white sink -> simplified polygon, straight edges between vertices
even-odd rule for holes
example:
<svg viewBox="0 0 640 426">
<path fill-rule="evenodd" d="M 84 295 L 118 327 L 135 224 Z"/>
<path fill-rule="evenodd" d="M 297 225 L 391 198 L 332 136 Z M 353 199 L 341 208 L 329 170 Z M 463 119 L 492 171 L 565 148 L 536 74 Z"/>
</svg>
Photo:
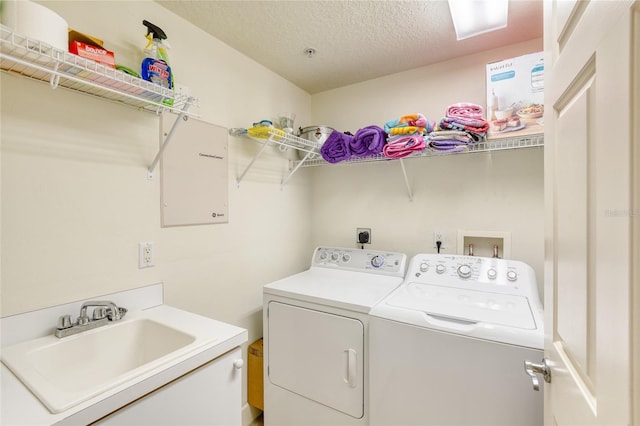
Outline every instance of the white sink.
<svg viewBox="0 0 640 426">
<path fill-rule="evenodd" d="M 53 413 L 64 411 L 119 385 L 131 381 L 175 360 L 202 346 L 216 340 L 214 336 L 188 323 L 168 324 L 166 318 L 154 318 L 152 313 L 143 313 L 105 326 L 60 339 L 52 335 L 20 343 L 2 350 L 2 361 L 38 398 Z"/>
</svg>

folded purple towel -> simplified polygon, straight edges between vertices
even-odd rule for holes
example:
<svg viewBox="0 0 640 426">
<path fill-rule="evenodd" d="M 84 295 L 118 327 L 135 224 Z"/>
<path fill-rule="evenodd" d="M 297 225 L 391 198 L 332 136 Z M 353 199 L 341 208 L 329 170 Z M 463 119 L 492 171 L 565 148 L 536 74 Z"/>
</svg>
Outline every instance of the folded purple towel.
<svg viewBox="0 0 640 426">
<path fill-rule="evenodd" d="M 335 130 L 333 130 L 322 146 L 320 150 L 322 156 L 328 163 L 335 163 L 349 159 L 351 156 L 351 152 L 349 147 L 353 136 L 345 134 Z"/>
<path fill-rule="evenodd" d="M 448 140 L 430 140 L 427 145 L 430 150 L 438 152 L 459 152 L 463 151 L 467 149 L 467 144 L 458 140 L 452 139 Z"/>
<path fill-rule="evenodd" d="M 371 125 L 358 130 L 349 144 L 349 148 L 353 156 L 358 157 L 365 157 L 375 155 L 382 152 L 386 138 L 386 134 L 383 129 L 375 125 Z"/>
</svg>

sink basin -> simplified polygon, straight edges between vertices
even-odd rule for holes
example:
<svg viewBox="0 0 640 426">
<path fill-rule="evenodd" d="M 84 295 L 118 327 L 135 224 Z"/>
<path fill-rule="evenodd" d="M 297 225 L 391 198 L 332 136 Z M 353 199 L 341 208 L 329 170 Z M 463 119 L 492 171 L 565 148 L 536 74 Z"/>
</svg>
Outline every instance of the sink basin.
<svg viewBox="0 0 640 426">
<path fill-rule="evenodd" d="M 141 376 L 179 357 L 212 340 L 201 341 L 187 329 L 183 330 L 144 316 L 112 323 L 105 326 L 60 339 L 52 335 L 20 343 L 2 350 L 2 361 L 41 401 L 53 413 L 59 413 L 121 384 Z"/>
</svg>

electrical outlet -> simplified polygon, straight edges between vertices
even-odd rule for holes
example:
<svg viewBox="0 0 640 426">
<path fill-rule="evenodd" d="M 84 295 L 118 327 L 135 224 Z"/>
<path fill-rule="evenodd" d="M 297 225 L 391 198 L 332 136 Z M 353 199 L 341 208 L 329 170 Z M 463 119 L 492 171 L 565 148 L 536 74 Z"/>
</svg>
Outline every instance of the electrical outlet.
<svg viewBox="0 0 640 426">
<path fill-rule="evenodd" d="M 146 268 L 154 266 L 154 242 L 139 242 L 139 268 Z"/>
<path fill-rule="evenodd" d="M 357 228 L 356 233 L 356 243 L 359 244 L 371 244 L 371 228 Z"/>
<path fill-rule="evenodd" d="M 445 236 L 443 231 L 438 230 L 434 230 L 433 233 L 433 248 L 437 248 L 437 241 L 440 241 L 441 243 L 440 249 L 443 250 L 445 247 Z"/>
</svg>

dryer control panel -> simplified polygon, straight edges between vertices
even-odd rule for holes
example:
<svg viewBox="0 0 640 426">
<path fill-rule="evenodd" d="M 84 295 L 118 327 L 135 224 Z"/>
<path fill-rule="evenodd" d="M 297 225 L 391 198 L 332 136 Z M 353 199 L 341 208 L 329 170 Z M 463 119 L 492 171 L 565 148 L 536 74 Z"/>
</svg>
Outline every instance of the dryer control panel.
<svg viewBox="0 0 640 426">
<path fill-rule="evenodd" d="M 318 247 L 314 252 L 312 260 L 312 266 L 361 272 L 365 272 L 403 277 L 405 273 L 407 260 L 406 254 L 393 252 L 330 247 Z"/>
</svg>

